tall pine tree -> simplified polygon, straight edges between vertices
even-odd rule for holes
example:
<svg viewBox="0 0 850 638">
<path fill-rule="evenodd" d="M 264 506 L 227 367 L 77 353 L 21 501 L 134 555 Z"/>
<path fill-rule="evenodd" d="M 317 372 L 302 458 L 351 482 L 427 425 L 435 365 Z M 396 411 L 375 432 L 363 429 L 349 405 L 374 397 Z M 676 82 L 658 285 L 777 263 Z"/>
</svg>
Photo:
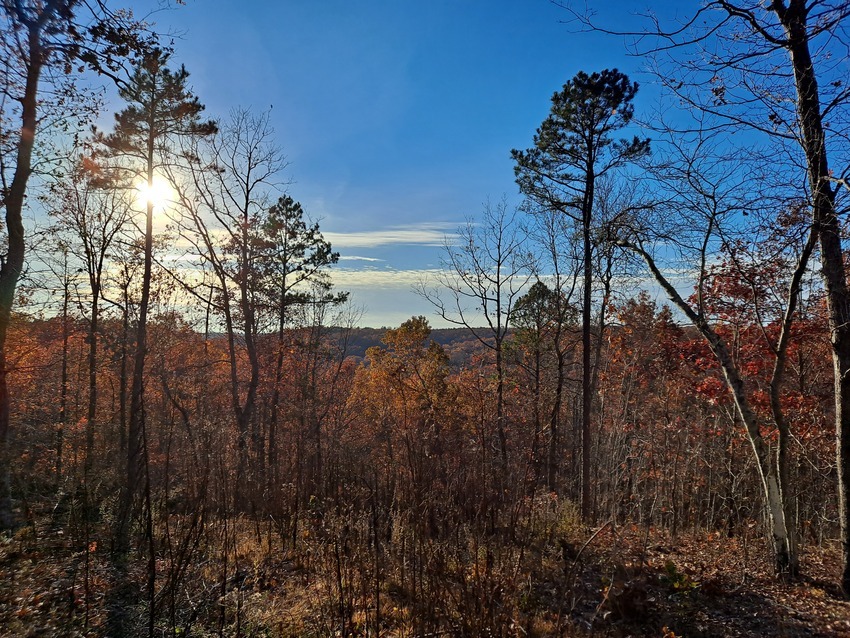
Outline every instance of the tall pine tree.
<svg viewBox="0 0 850 638">
<path fill-rule="evenodd" d="M 171 51 L 156 49 L 144 57 L 127 82 L 120 89 L 119 94 L 128 106 L 115 115 L 115 128 L 111 134 L 97 136 L 105 153 L 122 160 L 124 168 L 132 181 L 145 181 L 148 193 L 153 189 L 158 169 L 176 155 L 175 144 L 180 137 L 212 135 L 216 130 L 215 122 L 200 119 L 204 108 L 188 87 L 188 72 L 182 67 L 175 71 L 168 68 Z M 147 342 L 147 320 L 150 301 L 152 264 L 153 220 L 154 202 L 149 196 L 145 204 L 146 210 L 143 275 L 131 389 L 125 481 L 119 506 L 117 545 L 120 551 L 128 550 L 129 528 L 134 500 L 139 493 L 146 455 L 145 440 L 144 379 Z"/>
<path fill-rule="evenodd" d="M 595 187 L 599 178 L 647 154 L 649 150 L 649 139 L 614 139 L 613 134 L 630 124 L 634 113 L 633 101 L 639 86 L 616 69 L 589 74 L 580 72 L 553 96 L 550 114 L 536 131 L 533 147 L 525 151 L 513 150 L 516 179 L 522 193 L 535 205 L 546 211 L 558 211 L 571 217 L 580 228 L 583 244 L 582 359 L 582 480 L 581 503 L 582 516 L 586 519 L 591 516 L 590 472 L 590 425 L 593 391 L 591 356 L 592 287 L 594 274 L 592 230 L 594 221 Z"/>
<path fill-rule="evenodd" d="M 293 308 L 309 303 L 338 304 L 347 300 L 347 293 L 333 293 L 327 269 L 338 262 L 340 253 L 332 251 L 331 245 L 320 232 L 318 223 L 308 224 L 301 204 L 288 195 L 284 195 L 266 212 L 261 231 L 267 243 L 262 259 L 262 263 L 268 283 L 269 304 L 277 313 L 277 350 L 275 364 L 274 387 L 271 404 L 268 439 L 268 479 L 270 487 L 278 481 L 279 454 L 277 436 L 278 423 L 281 404 L 280 389 L 283 381 L 287 326 L 294 323 Z M 315 437 L 316 445 L 316 457 L 320 458 L 320 440 L 317 432 Z"/>
</svg>

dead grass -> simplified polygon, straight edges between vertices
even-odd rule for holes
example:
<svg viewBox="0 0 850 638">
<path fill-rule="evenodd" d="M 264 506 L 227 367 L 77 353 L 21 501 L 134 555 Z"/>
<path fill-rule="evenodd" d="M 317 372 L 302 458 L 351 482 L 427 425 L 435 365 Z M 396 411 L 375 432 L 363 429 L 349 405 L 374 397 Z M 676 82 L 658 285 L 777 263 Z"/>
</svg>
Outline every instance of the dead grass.
<svg viewBox="0 0 850 638">
<path fill-rule="evenodd" d="M 768 636 L 837 638 L 850 635 L 850 603 L 841 599 L 834 584 L 840 563 L 837 547 L 805 546 L 802 557 L 803 577 L 795 582 L 780 582 L 771 574 L 762 544 L 747 537 L 727 538 L 714 533 L 694 533 L 672 538 L 662 532 L 633 527 L 582 528 L 571 513 L 556 511 L 513 545 L 488 539 L 487 546 L 467 540 L 465 547 L 434 544 L 423 590 L 438 602 L 430 607 L 430 627 L 442 627 L 443 635 L 525 637 L 564 636 L 747 637 Z M 225 635 L 277 637 L 328 636 L 345 632 L 351 635 L 373 635 L 379 617 L 382 637 L 421 636 L 423 601 L 408 587 L 402 574 L 404 555 L 389 547 L 382 556 L 380 589 L 375 591 L 367 547 L 345 546 L 342 597 L 334 564 L 334 529 L 326 529 L 322 540 L 308 534 L 299 555 L 274 548 L 245 521 L 237 529 L 225 596 L 220 597 L 222 566 L 208 543 L 182 590 L 184 598 L 199 606 L 191 635 L 214 635 L 223 610 Z M 85 551 L 70 545 L 59 533 L 26 529 L 0 543 L 0 636 L 105 636 L 114 580 L 108 552 L 96 545 L 89 547 L 88 597 L 83 586 Z M 142 560 L 129 576 L 143 583 Z M 142 599 L 129 612 L 142 616 L 147 612 Z M 481 618 L 463 617 L 474 609 L 480 610 Z"/>
</svg>

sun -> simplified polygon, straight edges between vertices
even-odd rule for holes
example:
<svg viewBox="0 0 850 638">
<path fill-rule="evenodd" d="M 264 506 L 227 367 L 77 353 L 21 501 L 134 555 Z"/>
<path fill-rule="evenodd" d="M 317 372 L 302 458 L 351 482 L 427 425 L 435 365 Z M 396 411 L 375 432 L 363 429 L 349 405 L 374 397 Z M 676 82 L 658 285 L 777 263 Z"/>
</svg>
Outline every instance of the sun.
<svg viewBox="0 0 850 638">
<path fill-rule="evenodd" d="M 167 181 L 158 176 L 154 176 L 150 185 L 146 179 L 142 181 L 136 186 L 137 194 L 137 201 L 142 205 L 146 206 L 149 202 L 154 210 L 162 211 L 173 199 L 173 192 Z"/>
</svg>

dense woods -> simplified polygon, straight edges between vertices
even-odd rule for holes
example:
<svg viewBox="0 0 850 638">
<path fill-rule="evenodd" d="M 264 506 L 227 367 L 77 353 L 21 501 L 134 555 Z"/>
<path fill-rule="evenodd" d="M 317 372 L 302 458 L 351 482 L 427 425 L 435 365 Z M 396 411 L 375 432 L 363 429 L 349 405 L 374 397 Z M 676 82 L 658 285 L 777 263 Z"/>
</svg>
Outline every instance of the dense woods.
<svg viewBox="0 0 850 638">
<path fill-rule="evenodd" d="M 161 46 L 149 25 L 97 2 L 3 2 L 2 141 L 0 148 L 5 249 L 0 276 L 0 636 L 416 636 L 727 635 L 837 635 L 850 630 L 850 549 L 846 484 L 850 455 L 846 242 L 847 56 L 834 62 L 850 11 L 844 2 L 777 0 L 767 7 L 710 1 L 681 32 L 649 23 L 653 44 L 643 51 L 668 89 L 661 113 L 638 112 L 639 85 L 617 69 L 580 72 L 562 86 L 527 150 L 511 151 L 523 205 L 489 204 L 445 246 L 442 275 L 418 288 L 445 328 L 434 330 L 424 315 L 385 329 L 360 328 L 348 294 L 333 287 L 333 270 L 340 257 L 290 187 L 285 158 L 268 114 L 241 108 L 211 119 L 176 51 Z M 107 131 L 90 125 L 103 106 L 75 84 L 104 80 L 116 88 L 120 104 Z M 44 219 L 44 229 L 22 227 L 26 207 Z M 580 25 L 598 29 L 589 16 L 573 14 Z M 718 41 L 729 49 L 703 56 Z"/>
</svg>

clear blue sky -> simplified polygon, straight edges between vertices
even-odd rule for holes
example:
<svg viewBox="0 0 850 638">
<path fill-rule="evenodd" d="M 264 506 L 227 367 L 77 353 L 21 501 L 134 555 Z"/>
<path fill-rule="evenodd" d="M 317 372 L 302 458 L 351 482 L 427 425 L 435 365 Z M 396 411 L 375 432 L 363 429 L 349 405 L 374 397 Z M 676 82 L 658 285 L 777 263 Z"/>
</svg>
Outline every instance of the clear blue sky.
<svg viewBox="0 0 850 638">
<path fill-rule="evenodd" d="M 234 106 L 270 111 L 279 142 L 289 161 L 290 194 L 301 202 L 342 256 L 335 278 L 339 288 L 352 291 L 355 304 L 366 307 L 361 325 L 395 325 L 415 314 L 424 314 L 438 326 L 430 306 L 410 290 L 423 271 L 439 267 L 441 241 L 468 217 L 478 215 L 485 199 L 519 202 L 509 150 L 529 147 L 535 129 L 548 113 L 551 95 L 578 71 L 617 67 L 638 79 L 639 61 L 626 57 L 624 45 L 615 38 L 577 33 L 566 12 L 547 0 L 241 0 L 188 0 L 186 6 L 152 15 L 159 31 L 177 32 L 175 61 L 187 65 L 194 90 L 213 117 L 225 116 Z M 603 2 L 608 18 L 624 24 L 635 9 L 634 2 Z M 140 1 L 133 6 L 144 15 L 146 3 Z"/>
</svg>

